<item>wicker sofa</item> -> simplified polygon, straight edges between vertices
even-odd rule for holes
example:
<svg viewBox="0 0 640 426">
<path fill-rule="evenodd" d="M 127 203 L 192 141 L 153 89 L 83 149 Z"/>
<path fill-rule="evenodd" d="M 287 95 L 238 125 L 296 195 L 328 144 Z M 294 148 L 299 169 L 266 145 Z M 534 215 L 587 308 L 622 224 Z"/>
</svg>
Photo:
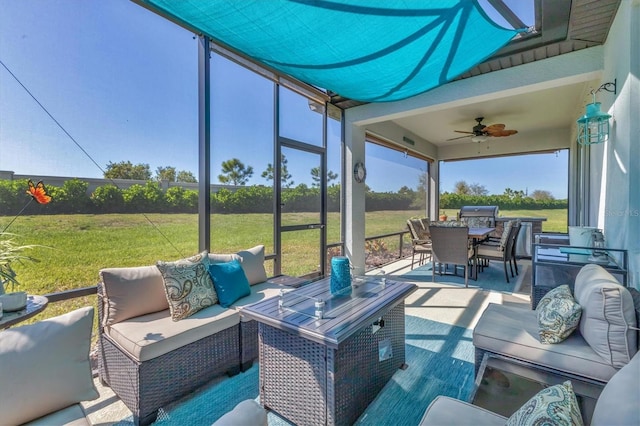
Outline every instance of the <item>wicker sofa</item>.
<svg viewBox="0 0 640 426">
<path fill-rule="evenodd" d="M 566 340 L 557 344 L 542 344 L 538 337 L 537 311 L 507 305 L 489 304 L 481 316 L 473 332 L 473 342 L 475 349 L 476 374 L 485 352 L 493 353 L 516 359 L 534 366 L 551 370 L 560 375 L 582 378 L 604 385 L 620 368 L 627 364 L 638 350 L 637 322 L 633 299 L 628 289 L 619 284 L 615 277 L 598 265 L 590 264 L 583 267 L 576 277 L 574 294 L 576 302 L 583 308 L 579 326 Z"/>
<path fill-rule="evenodd" d="M 267 280 L 264 264 L 264 245 L 233 254 L 217 255 L 209 254 L 209 262 L 218 263 L 239 257 L 252 292 L 227 308 L 214 304 L 178 321 L 172 320 L 161 273 L 156 266 L 148 266 L 125 268 L 108 268 L 100 271 L 101 281 L 98 285 L 99 329 L 99 351 L 98 364 L 100 381 L 111 387 L 133 413 L 135 424 L 149 424 L 155 420 L 159 408 L 198 388 L 217 376 L 225 374 L 233 375 L 249 367 L 257 356 L 257 327 L 254 321 L 245 321 L 241 315 L 241 307 L 259 300 L 279 294 L 282 285 Z"/>
</svg>

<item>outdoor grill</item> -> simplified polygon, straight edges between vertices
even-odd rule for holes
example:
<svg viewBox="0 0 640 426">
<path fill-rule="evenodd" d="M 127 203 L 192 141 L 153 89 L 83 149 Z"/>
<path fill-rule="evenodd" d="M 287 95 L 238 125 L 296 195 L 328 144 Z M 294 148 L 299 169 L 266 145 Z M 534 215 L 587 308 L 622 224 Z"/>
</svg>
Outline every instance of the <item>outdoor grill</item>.
<svg viewBox="0 0 640 426">
<path fill-rule="evenodd" d="M 499 207 L 497 206 L 463 206 L 460 210 L 459 215 L 459 219 L 463 221 L 463 218 L 490 218 L 490 227 L 495 227 L 495 220 L 498 215 Z"/>
</svg>

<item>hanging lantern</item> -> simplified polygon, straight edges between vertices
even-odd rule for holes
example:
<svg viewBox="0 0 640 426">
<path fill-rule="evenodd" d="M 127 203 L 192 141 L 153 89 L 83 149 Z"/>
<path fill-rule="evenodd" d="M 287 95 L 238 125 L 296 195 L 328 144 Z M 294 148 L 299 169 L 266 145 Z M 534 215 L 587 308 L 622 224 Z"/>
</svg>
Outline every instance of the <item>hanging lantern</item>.
<svg viewBox="0 0 640 426">
<path fill-rule="evenodd" d="M 578 128 L 578 142 L 582 145 L 589 145 L 603 143 L 608 139 L 609 133 L 609 120 L 612 116 L 600 110 L 601 103 L 596 101 L 595 94 L 602 89 L 616 94 L 616 83 L 614 79 L 614 83 L 605 83 L 596 90 L 591 92 L 593 96 L 593 103 L 587 104 L 585 114 L 577 120 Z"/>
<path fill-rule="evenodd" d="M 587 145 L 603 143 L 608 139 L 609 133 L 609 120 L 612 116 L 600 110 L 600 102 L 594 102 L 586 106 L 586 113 L 577 120 L 578 126 L 578 142 L 583 145 Z"/>
</svg>

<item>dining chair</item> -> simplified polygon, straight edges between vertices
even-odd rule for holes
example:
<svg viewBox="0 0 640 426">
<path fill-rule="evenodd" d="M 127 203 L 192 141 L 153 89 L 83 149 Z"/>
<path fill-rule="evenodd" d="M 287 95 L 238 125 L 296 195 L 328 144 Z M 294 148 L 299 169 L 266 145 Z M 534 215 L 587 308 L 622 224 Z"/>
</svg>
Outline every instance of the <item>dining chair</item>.
<svg viewBox="0 0 640 426">
<path fill-rule="evenodd" d="M 485 260 L 488 262 L 492 260 L 502 261 L 507 283 L 510 283 L 509 274 L 507 270 L 507 264 L 509 265 L 509 269 L 512 277 L 515 277 L 512 262 L 515 252 L 514 247 L 515 241 L 520 230 L 521 225 L 519 221 L 510 221 L 509 225 L 505 224 L 505 229 L 509 233 L 504 233 L 499 245 L 492 242 L 482 243 L 476 246 L 476 251 L 477 261 L 482 264 Z"/>
<path fill-rule="evenodd" d="M 465 287 L 468 287 L 468 279 L 469 261 L 474 258 L 474 248 L 469 244 L 468 230 L 469 228 L 465 226 L 441 226 L 433 223 L 430 227 L 430 231 L 432 250 L 432 281 L 435 281 L 436 267 L 436 263 L 454 265 L 454 274 L 458 265 L 463 265 L 464 269 Z"/>
<path fill-rule="evenodd" d="M 416 254 L 419 254 L 419 265 L 422 265 L 426 259 L 426 256 L 431 254 L 432 250 L 431 241 L 429 235 L 428 229 L 425 229 L 424 222 L 420 219 L 407 219 L 407 225 L 411 234 L 412 242 L 412 253 L 411 270 L 414 266 L 414 259 Z"/>
</svg>

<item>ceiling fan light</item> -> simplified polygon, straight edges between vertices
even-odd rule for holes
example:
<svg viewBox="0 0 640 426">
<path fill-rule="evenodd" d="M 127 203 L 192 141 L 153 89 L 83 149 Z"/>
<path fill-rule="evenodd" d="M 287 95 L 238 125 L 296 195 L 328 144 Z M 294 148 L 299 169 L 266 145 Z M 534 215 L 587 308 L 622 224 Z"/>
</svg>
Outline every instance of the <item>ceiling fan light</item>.
<svg viewBox="0 0 640 426">
<path fill-rule="evenodd" d="M 487 141 L 489 138 L 489 136 L 481 135 L 477 136 L 472 137 L 472 142 L 476 142 L 478 143 Z"/>
</svg>

